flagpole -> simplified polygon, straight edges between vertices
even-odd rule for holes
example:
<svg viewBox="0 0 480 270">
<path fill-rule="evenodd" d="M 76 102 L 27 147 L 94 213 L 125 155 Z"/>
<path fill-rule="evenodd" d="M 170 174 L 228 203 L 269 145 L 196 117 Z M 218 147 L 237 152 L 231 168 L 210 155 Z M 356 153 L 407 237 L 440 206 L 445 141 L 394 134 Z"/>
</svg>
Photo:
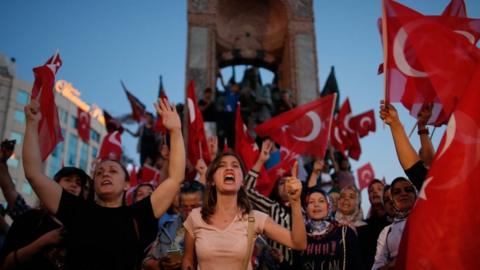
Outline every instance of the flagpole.
<svg viewBox="0 0 480 270">
<path fill-rule="evenodd" d="M 432 131 L 432 134 L 430 136 L 430 141 L 433 137 L 434 133 L 436 129 L 436 127 L 435 125 Z"/>
<path fill-rule="evenodd" d="M 387 96 L 388 78 L 388 47 L 387 26 L 387 20 L 385 2 L 387 0 L 382 0 L 382 34 L 383 48 L 384 60 L 383 64 L 384 76 L 384 106 L 387 106 L 389 103 L 389 97 Z M 383 129 L 385 129 L 385 120 L 383 123 Z"/>
<path fill-rule="evenodd" d="M 415 129 L 418 125 L 418 121 L 417 121 L 411 130 L 408 137 L 410 138 L 412 135 Z"/>
</svg>

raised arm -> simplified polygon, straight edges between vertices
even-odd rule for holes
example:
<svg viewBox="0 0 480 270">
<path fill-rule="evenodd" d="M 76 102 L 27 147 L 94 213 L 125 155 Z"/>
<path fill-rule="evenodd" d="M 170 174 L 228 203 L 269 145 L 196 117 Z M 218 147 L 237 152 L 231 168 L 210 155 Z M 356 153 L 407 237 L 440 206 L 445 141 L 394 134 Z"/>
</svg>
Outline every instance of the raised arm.
<svg viewBox="0 0 480 270">
<path fill-rule="evenodd" d="M 23 201 L 23 197 L 16 191 L 13 181 L 9 172 L 7 163 L 8 159 L 12 156 L 14 149 L 15 141 L 4 140 L 1 144 L 0 151 L 0 187 L 7 202 L 10 212 L 16 212 L 20 211 L 22 213 L 30 208 L 26 206 L 26 209 L 14 209 L 16 206 L 16 202 L 17 198 Z M 12 219 L 16 219 L 16 216 L 12 216 L 12 213 L 8 213 L 11 215 Z"/>
<path fill-rule="evenodd" d="M 312 172 L 308 180 L 307 186 L 308 188 L 315 187 L 317 184 L 318 178 L 321 174 L 321 172 L 324 166 L 324 160 L 319 158 L 316 158 L 314 162 Z"/>
<path fill-rule="evenodd" d="M 46 176 L 43 172 L 40 152 L 38 131 L 39 123 L 41 116 L 39 103 L 35 100 L 32 100 L 25 108 L 26 122 L 25 135 L 22 154 L 23 156 L 23 165 L 26 177 L 36 194 L 47 210 L 53 214 L 57 212 L 61 196 L 62 190 L 60 185 Z"/>
<path fill-rule="evenodd" d="M 419 153 L 420 158 L 424 161 L 425 165 L 430 166 L 433 160 L 435 154 L 435 150 L 429 136 L 429 132 L 426 126 L 427 123 L 432 114 L 433 104 L 425 104 L 422 108 L 418 115 L 418 134 L 420 138 L 421 147 Z"/>
<path fill-rule="evenodd" d="M 390 126 L 391 131 L 397 155 L 398 158 L 401 165 L 404 170 L 411 168 L 414 164 L 420 160 L 419 156 L 411 144 L 407 136 L 403 126 L 399 119 L 398 114 L 395 108 L 390 104 L 385 105 L 382 102 L 380 110 L 380 117 L 386 124 Z"/>
<path fill-rule="evenodd" d="M 275 223 L 271 218 L 267 218 L 264 228 L 265 234 L 271 239 L 281 244 L 297 250 L 304 250 L 307 246 L 307 241 L 306 230 L 301 210 L 301 205 L 300 198 L 302 185 L 299 179 L 295 177 L 288 177 L 286 186 L 289 196 L 289 200 L 291 208 L 292 220 L 292 227 L 291 231 Z"/>
<path fill-rule="evenodd" d="M 154 104 L 157 111 L 161 116 L 163 124 L 170 134 L 170 149 L 168 173 L 168 178 L 163 181 L 154 191 L 151 196 L 151 202 L 155 217 L 158 218 L 167 210 L 178 191 L 184 179 L 186 162 L 185 161 L 185 151 L 183 138 L 181 130 L 181 122 L 175 106 L 169 104 L 166 99 L 163 99 Z"/>
</svg>

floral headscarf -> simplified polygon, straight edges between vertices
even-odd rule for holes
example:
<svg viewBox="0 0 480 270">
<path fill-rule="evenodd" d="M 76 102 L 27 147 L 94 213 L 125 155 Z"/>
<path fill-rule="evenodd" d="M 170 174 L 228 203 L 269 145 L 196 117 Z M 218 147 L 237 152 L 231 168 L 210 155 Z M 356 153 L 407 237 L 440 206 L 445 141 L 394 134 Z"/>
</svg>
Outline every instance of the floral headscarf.
<svg viewBox="0 0 480 270">
<path fill-rule="evenodd" d="M 338 209 L 335 215 L 335 219 L 341 224 L 343 225 L 347 225 L 353 228 L 365 225 L 367 224 L 363 221 L 364 217 L 363 215 L 363 211 L 361 208 L 361 195 L 359 191 L 355 186 L 351 185 L 345 187 L 341 190 L 341 194 L 344 192 L 349 189 L 354 191 L 357 195 L 357 198 L 356 207 L 353 213 L 349 215 L 346 215 L 342 213 Z"/>
<path fill-rule="evenodd" d="M 307 234 L 313 236 L 318 236 L 323 235 L 330 231 L 334 225 L 331 221 L 332 206 L 333 208 L 332 202 L 330 198 L 326 192 L 319 188 L 312 188 L 307 190 L 305 201 L 305 207 L 308 203 L 309 196 L 314 193 L 321 193 L 325 197 L 327 204 L 327 215 L 323 219 L 319 220 L 315 220 L 311 219 L 307 216 L 306 221 L 306 226 Z"/>
</svg>

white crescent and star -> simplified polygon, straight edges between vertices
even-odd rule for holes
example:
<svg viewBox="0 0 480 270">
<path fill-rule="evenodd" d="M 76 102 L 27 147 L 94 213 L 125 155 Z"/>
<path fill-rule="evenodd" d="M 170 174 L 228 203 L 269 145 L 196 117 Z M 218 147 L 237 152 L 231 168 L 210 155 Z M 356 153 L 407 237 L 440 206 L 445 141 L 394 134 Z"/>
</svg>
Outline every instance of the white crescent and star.
<svg viewBox="0 0 480 270">
<path fill-rule="evenodd" d="M 340 135 L 340 130 L 338 126 L 335 126 L 334 129 L 334 136 L 337 142 L 343 145 L 343 142 Z"/>
<path fill-rule="evenodd" d="M 295 139 L 299 141 L 308 142 L 312 141 L 317 138 L 322 128 L 322 122 L 320 118 L 317 113 L 313 111 L 306 112 L 306 116 L 309 117 L 312 122 L 312 128 L 309 134 L 305 135 L 307 136 L 300 137 L 293 135 L 291 136 Z"/>
<path fill-rule="evenodd" d="M 120 137 L 119 131 L 115 131 L 109 136 L 108 140 L 109 142 L 119 147 L 120 148 L 122 147 L 121 144 L 119 137 Z M 118 134 L 118 139 L 117 137 Z"/>
<path fill-rule="evenodd" d="M 83 129 L 85 129 L 87 124 L 89 123 L 89 120 L 88 113 L 87 113 L 83 111 L 81 111 L 79 115 L 79 117 L 80 121 L 79 121 L 81 124 Z M 84 120 L 82 122 L 82 119 L 86 119 Z"/>
<path fill-rule="evenodd" d="M 370 117 L 366 116 L 365 116 L 361 118 L 359 122 L 360 127 L 365 128 L 366 128 L 370 127 L 372 123 L 372 119 Z"/>
</svg>

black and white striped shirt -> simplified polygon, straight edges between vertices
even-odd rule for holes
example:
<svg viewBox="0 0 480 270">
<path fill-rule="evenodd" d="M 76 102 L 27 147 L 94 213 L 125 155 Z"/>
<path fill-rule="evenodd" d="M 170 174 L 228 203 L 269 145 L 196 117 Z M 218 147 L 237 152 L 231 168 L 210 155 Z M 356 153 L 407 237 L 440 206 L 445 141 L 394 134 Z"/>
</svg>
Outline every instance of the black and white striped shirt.
<svg viewBox="0 0 480 270">
<path fill-rule="evenodd" d="M 291 230 L 291 226 L 292 222 L 291 217 L 291 211 L 290 207 L 285 206 L 279 202 L 273 200 L 259 193 L 256 189 L 256 181 L 258 177 L 258 173 L 252 170 L 250 170 L 245 178 L 245 186 L 248 197 L 254 208 L 260 211 L 269 215 L 276 223 L 289 230 Z M 280 250 L 283 255 L 285 260 L 291 265 L 293 264 L 293 256 L 292 251 L 290 248 L 268 239 L 268 244 L 272 247 Z"/>
</svg>

